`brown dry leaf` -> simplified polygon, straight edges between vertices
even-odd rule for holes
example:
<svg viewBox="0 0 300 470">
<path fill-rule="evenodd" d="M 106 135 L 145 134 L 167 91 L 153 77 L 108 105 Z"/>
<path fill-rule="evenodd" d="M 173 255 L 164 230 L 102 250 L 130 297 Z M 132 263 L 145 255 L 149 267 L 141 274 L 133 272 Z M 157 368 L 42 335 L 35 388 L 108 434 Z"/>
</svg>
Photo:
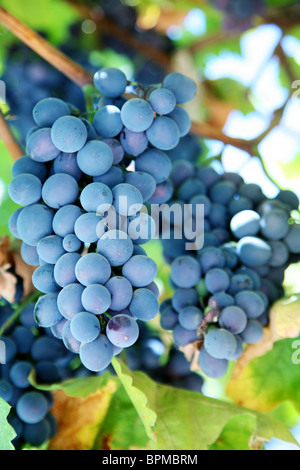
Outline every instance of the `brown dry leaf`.
<svg viewBox="0 0 300 470">
<path fill-rule="evenodd" d="M 56 418 L 58 423 L 58 431 L 55 437 L 51 440 L 49 450 L 88 450 L 93 446 L 99 430 L 99 427 L 106 415 L 112 397 L 116 389 L 116 384 L 111 380 L 107 385 L 97 392 L 90 395 L 86 398 L 75 398 L 67 396 L 61 389 L 54 393 L 55 402 L 52 411 Z"/>
<path fill-rule="evenodd" d="M 9 272 L 10 267 L 12 266 L 9 264 L 5 264 L 0 267 L 0 298 L 2 297 L 6 299 L 8 302 L 13 303 L 15 302 L 15 298 L 17 283 L 17 279 L 15 275 Z"/>
<path fill-rule="evenodd" d="M 29 265 L 24 262 L 19 252 L 17 251 L 16 251 L 13 253 L 14 257 L 15 271 L 23 280 L 23 295 L 24 297 L 28 297 L 35 289 L 32 283 L 32 277 L 34 270 L 35 272 L 36 267 L 29 266 Z"/>
</svg>

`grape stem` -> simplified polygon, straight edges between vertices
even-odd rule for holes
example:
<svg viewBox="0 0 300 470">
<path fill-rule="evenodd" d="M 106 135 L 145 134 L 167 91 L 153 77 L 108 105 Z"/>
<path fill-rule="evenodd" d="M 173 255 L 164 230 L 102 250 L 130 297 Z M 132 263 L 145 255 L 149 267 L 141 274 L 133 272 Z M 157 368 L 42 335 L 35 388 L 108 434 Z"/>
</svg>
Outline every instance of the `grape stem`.
<svg viewBox="0 0 300 470">
<path fill-rule="evenodd" d="M 93 83 L 93 78 L 91 74 L 78 64 L 73 61 L 42 37 L 14 16 L 1 7 L 0 8 L 0 22 L 17 37 L 39 55 L 71 80 L 81 87 L 90 83 Z"/>
<path fill-rule="evenodd" d="M 22 157 L 24 153 L 23 152 L 23 151 L 16 141 L 1 111 L 0 112 L 0 138 L 11 155 L 14 161 L 15 161 Z"/>
<path fill-rule="evenodd" d="M 33 304 L 35 303 L 42 294 L 36 291 L 28 297 L 23 303 L 16 308 L 14 312 L 5 322 L 2 326 L 0 330 L 0 336 L 1 338 L 6 331 L 6 330 L 10 328 L 10 327 L 14 322 L 18 320 L 19 317 L 23 311 L 28 305 Z"/>
</svg>

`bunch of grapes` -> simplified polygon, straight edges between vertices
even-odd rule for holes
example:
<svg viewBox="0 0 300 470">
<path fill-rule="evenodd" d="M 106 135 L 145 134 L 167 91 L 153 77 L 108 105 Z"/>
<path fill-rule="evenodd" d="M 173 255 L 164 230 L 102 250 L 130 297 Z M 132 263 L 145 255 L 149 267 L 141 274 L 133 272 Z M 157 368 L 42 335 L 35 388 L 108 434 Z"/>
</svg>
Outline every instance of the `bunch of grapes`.
<svg viewBox="0 0 300 470">
<path fill-rule="evenodd" d="M 204 247 L 198 250 L 188 251 L 185 244 L 187 239 L 176 239 L 174 225 L 171 239 L 162 240 L 165 258 L 171 265 L 170 279 L 175 291 L 174 296 L 161 304 L 161 324 L 163 328 L 173 331 L 175 345 L 180 348 L 194 342 L 196 349 L 200 349 L 199 366 L 206 375 L 216 378 L 222 377 L 227 371 L 228 361 L 238 359 L 243 351 L 244 344 L 253 344 L 261 340 L 264 326 L 269 323 L 269 307 L 284 294 L 282 286 L 285 270 L 290 264 L 299 260 L 300 248 L 300 227 L 292 218 L 292 211 L 298 209 L 299 199 L 292 191 L 280 191 L 275 199 L 267 199 L 258 185 L 245 183 L 239 175 L 229 173 L 219 174 L 211 168 L 199 168 L 191 162 L 177 160 L 173 167 L 172 180 L 177 186 L 174 192 L 174 200 L 170 202 L 170 207 L 177 202 L 190 204 L 193 217 L 195 205 L 201 203 L 204 207 Z"/>
<path fill-rule="evenodd" d="M 256 15 L 262 15 L 265 8 L 265 4 L 264 0 L 211 0 L 211 3 L 218 9 L 224 12 L 224 27 L 227 31 L 236 30 L 245 31 L 253 27 L 253 17 Z"/>
<path fill-rule="evenodd" d="M 172 163 L 166 152 L 177 147 L 190 130 L 190 119 L 186 111 L 179 105 L 192 99 L 196 93 L 196 83 L 178 72 L 166 76 L 163 83 L 158 86 L 135 88 L 138 94 L 131 99 L 124 96 L 128 83 L 126 77 L 119 69 L 107 68 L 95 73 L 94 82 L 101 95 L 92 123 L 73 112 L 74 108 L 61 99 L 48 98 L 38 102 L 33 109 L 33 116 L 36 126 L 27 135 L 27 155 L 16 162 L 13 168 L 13 179 L 9 186 L 9 193 L 12 200 L 21 206 L 10 218 L 9 227 L 14 236 L 22 240 L 21 253 L 27 264 L 38 266 L 33 275 L 33 285 L 44 294 L 35 305 L 35 319 L 42 328 L 59 328 L 63 342 L 67 349 L 78 354 L 84 366 L 90 371 L 98 372 L 107 368 L 116 354 L 135 343 L 139 335 L 138 321 L 153 320 L 159 312 L 158 290 L 154 281 L 158 271 L 156 264 L 141 246 L 151 238 L 156 229 L 153 219 L 144 210 L 146 204 L 163 204 L 172 198 L 173 188 L 170 178 Z"/>
<path fill-rule="evenodd" d="M 4 346 L 1 350 L 1 362 L 0 375 L 0 397 L 11 405 L 8 421 L 14 429 L 17 435 L 13 441 L 15 448 L 21 448 L 24 443 L 34 446 L 39 446 L 54 436 L 57 430 L 56 418 L 50 413 L 53 403 L 52 395 L 48 392 L 36 390 L 30 383 L 29 375 L 34 373 L 37 381 L 43 384 L 50 384 L 72 377 L 70 365 L 74 355 L 68 352 L 50 330 L 38 329 L 34 317 L 34 304 L 30 304 L 24 308 L 18 320 L 12 323 L 0 340 Z M 7 304 L 0 307 L 0 324 L 1 328 L 14 313 L 13 307 Z"/>
</svg>

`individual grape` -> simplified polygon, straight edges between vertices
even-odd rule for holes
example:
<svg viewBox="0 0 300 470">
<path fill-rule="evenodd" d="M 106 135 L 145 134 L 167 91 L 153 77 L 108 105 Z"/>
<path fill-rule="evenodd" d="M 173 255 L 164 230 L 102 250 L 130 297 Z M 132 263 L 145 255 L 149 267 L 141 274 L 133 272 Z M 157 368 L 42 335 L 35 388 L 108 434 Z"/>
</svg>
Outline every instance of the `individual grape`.
<svg viewBox="0 0 300 470">
<path fill-rule="evenodd" d="M 261 232 L 263 236 L 270 240 L 278 240 L 282 239 L 286 237 L 290 229 L 289 221 L 289 217 L 288 213 L 283 210 L 275 209 L 263 215 L 260 222 L 261 228 Z"/>
<path fill-rule="evenodd" d="M 82 343 L 89 343 L 95 340 L 99 336 L 100 332 L 100 323 L 97 317 L 91 313 L 85 312 L 81 312 L 74 316 L 70 325 L 70 329 L 72 334 L 76 340 Z"/>
<path fill-rule="evenodd" d="M 224 291 L 227 291 L 230 285 L 230 278 L 227 272 L 223 269 L 217 268 L 213 268 L 206 273 L 205 278 L 205 284 L 207 288 L 208 291 L 213 294 Z"/>
<path fill-rule="evenodd" d="M 116 106 L 111 105 L 107 105 L 100 108 L 96 113 L 93 120 L 93 125 L 97 132 L 101 137 L 108 138 L 116 137 L 121 132 L 123 128 L 123 124 L 121 118 L 121 114 L 120 109 Z"/>
<path fill-rule="evenodd" d="M 77 252 L 82 248 L 82 244 L 78 237 L 74 234 L 71 234 L 64 237 L 63 242 L 63 247 L 65 251 L 70 253 Z"/>
<path fill-rule="evenodd" d="M 159 299 L 160 295 L 160 291 L 158 286 L 154 281 L 147 286 L 145 287 L 148 289 L 152 292 L 153 292 L 157 299 Z"/>
<path fill-rule="evenodd" d="M 171 279 L 178 287 L 185 288 L 190 288 L 195 286 L 199 281 L 201 277 L 201 268 L 199 262 L 191 256 L 183 256 L 176 258 L 173 262 L 171 266 Z"/>
<path fill-rule="evenodd" d="M 254 291 L 249 291 L 245 290 L 245 291 L 238 292 L 235 298 L 236 304 L 244 310 L 248 318 L 252 319 L 256 319 L 262 315 L 266 307 L 264 301 L 259 294 Z"/>
<path fill-rule="evenodd" d="M 223 204 L 215 203 L 212 206 L 211 211 L 209 215 L 209 221 L 212 227 L 226 228 L 228 225 L 228 221 L 229 219 L 227 209 Z"/>
<path fill-rule="evenodd" d="M 96 140 L 91 140 L 86 143 L 82 149 L 78 152 L 77 157 L 77 162 L 80 169 L 86 174 L 92 176 L 99 176 L 103 175 L 109 171 L 112 166 L 113 162 L 113 153 L 110 147 L 104 142 Z"/>
<path fill-rule="evenodd" d="M 110 292 L 111 296 L 111 300 L 110 309 L 114 311 L 119 311 L 123 310 L 128 307 L 132 299 L 133 291 L 131 283 L 125 278 L 121 276 L 114 276 L 106 283 L 105 288 Z"/>
<path fill-rule="evenodd" d="M 98 338 L 94 341 L 90 343 L 85 343 L 81 344 L 80 349 L 80 358 L 84 366 L 89 370 L 95 372 L 99 372 L 107 368 L 111 362 L 114 354 L 113 346 L 104 334 L 100 334 Z"/>
<path fill-rule="evenodd" d="M 125 183 L 133 186 L 137 188 L 141 193 L 143 198 L 143 202 L 148 201 L 155 192 L 156 188 L 156 182 L 154 178 L 149 173 L 145 172 L 136 171 L 134 172 L 128 172 L 125 177 Z"/>
<path fill-rule="evenodd" d="M 134 319 L 129 316 L 125 315 L 117 315 L 110 319 L 106 328 L 106 333 L 109 340 L 112 344 L 118 347 L 125 348 L 132 346 L 137 340 L 139 336 L 139 328 L 137 323 Z"/>
<path fill-rule="evenodd" d="M 12 174 L 13 178 L 14 178 L 22 174 L 30 174 L 35 176 L 39 178 L 42 183 L 47 177 L 47 168 L 45 164 L 37 162 L 28 156 L 23 156 L 23 157 L 14 162 L 12 169 Z"/>
<path fill-rule="evenodd" d="M 113 203 L 117 213 L 126 216 L 132 216 L 137 214 L 141 210 L 143 203 L 143 199 L 142 195 L 138 189 L 133 186 L 129 184 L 124 183 L 118 185 L 114 187 L 112 191 L 114 199 Z"/>
<path fill-rule="evenodd" d="M 230 227 L 232 232 L 234 236 L 238 239 L 242 238 L 246 236 L 252 236 L 257 235 L 260 230 L 260 221 L 261 217 L 257 212 L 250 210 L 245 210 L 240 212 L 234 216 L 231 220 Z"/>
<path fill-rule="evenodd" d="M 174 188 L 172 183 L 170 179 L 163 182 L 164 183 L 157 184 L 155 192 L 147 202 L 151 204 L 159 204 L 159 205 L 169 202 L 172 197 L 174 192 Z"/>
<path fill-rule="evenodd" d="M 191 121 L 190 117 L 188 113 L 184 108 L 177 106 L 176 106 L 174 110 L 170 113 L 169 112 L 168 117 L 172 118 L 174 120 L 178 127 L 180 134 L 181 138 L 187 135 L 189 132 L 191 128 Z"/>
<path fill-rule="evenodd" d="M 170 150 L 176 147 L 180 140 L 180 131 L 175 121 L 169 117 L 163 116 L 156 117 L 151 126 L 147 129 L 146 134 L 149 141 L 152 145 L 158 149 L 163 150 Z"/>
<path fill-rule="evenodd" d="M 38 423 L 44 419 L 48 411 L 48 403 L 45 397 L 42 393 L 33 391 L 34 392 L 28 392 L 21 396 L 17 403 L 16 408 L 17 414 L 20 419 L 25 423 L 30 424 L 34 424 Z"/>
<path fill-rule="evenodd" d="M 145 321 L 149 321 L 154 319 L 157 315 L 159 311 L 159 304 L 155 294 L 151 291 L 145 288 L 141 288 L 134 291 L 132 300 L 129 306 L 129 309 L 133 316 L 140 320 Z"/>
<path fill-rule="evenodd" d="M 215 268 L 225 268 L 226 263 L 226 259 L 221 249 L 220 248 L 212 247 L 207 247 L 209 248 L 205 248 L 200 251 L 199 260 L 203 273 L 207 273 L 210 269 Z"/>
<path fill-rule="evenodd" d="M 14 386 L 21 389 L 25 389 L 30 387 L 30 383 L 28 379 L 30 373 L 33 367 L 31 363 L 26 361 L 19 361 L 14 363 L 9 372 L 9 376 L 11 381 Z"/>
<path fill-rule="evenodd" d="M 137 158 L 135 162 L 135 169 L 138 171 L 149 173 L 155 180 L 157 184 L 161 183 L 167 180 L 171 174 L 172 166 L 171 160 L 169 158 L 165 153 L 159 150 L 155 149 L 149 149 Z"/>
<path fill-rule="evenodd" d="M 236 215 L 240 212 L 247 210 L 253 210 L 253 202 L 249 199 L 245 197 L 239 197 L 238 199 L 234 199 L 230 202 L 229 207 L 229 211 L 232 216 Z"/>
<path fill-rule="evenodd" d="M 185 181 L 190 178 L 193 178 L 195 175 L 195 169 L 194 165 L 190 162 L 185 160 L 178 160 L 174 162 L 172 162 L 172 168 L 171 179 L 174 185 L 176 186 L 180 186 Z"/>
<path fill-rule="evenodd" d="M 131 238 L 125 233 L 119 230 L 110 230 L 103 235 L 102 235 L 97 245 L 97 252 L 104 256 L 109 262 L 112 267 L 121 266 L 125 264 L 131 257 L 133 253 L 133 244 Z"/>
<path fill-rule="evenodd" d="M 206 194 L 206 188 L 204 184 L 200 181 L 195 178 L 190 178 L 186 180 L 185 180 L 183 184 L 181 184 L 178 190 L 178 196 L 180 200 L 187 203 L 195 196 L 200 196 L 198 195 Z"/>
<path fill-rule="evenodd" d="M 195 96 L 197 92 L 197 86 L 195 82 L 190 78 L 180 73 L 173 72 L 167 75 L 163 81 L 164 87 L 172 91 L 176 98 L 177 104 L 181 104 L 192 100 Z"/>
<path fill-rule="evenodd" d="M 204 206 L 204 217 L 210 216 L 209 215 L 211 211 L 212 207 L 212 205 L 210 199 L 206 196 L 202 194 L 203 195 L 193 196 L 189 202 L 192 206 L 192 214 L 195 219 L 197 218 L 197 208 L 200 204 Z"/>
<path fill-rule="evenodd" d="M 174 109 L 176 105 L 176 98 L 173 92 L 166 88 L 157 88 L 151 92 L 149 97 L 149 101 L 154 111 L 158 114 L 163 115 L 171 113 Z"/>
<path fill-rule="evenodd" d="M 235 339 L 234 335 L 225 329 L 221 328 L 214 328 L 209 330 L 205 337 L 204 342 L 204 346 L 207 353 L 216 359 L 227 359 L 235 353 L 237 347 L 237 343 Z"/>
<path fill-rule="evenodd" d="M 145 151 L 148 145 L 148 140 L 145 132 L 134 132 L 124 127 L 120 135 L 120 142 L 125 153 L 134 157 L 136 157 L 141 154 Z"/>
<path fill-rule="evenodd" d="M 285 238 L 284 241 L 292 254 L 299 254 L 300 252 L 300 225 L 295 224 L 290 226 L 290 230 L 288 234 Z"/>
<path fill-rule="evenodd" d="M 141 213 L 131 220 L 128 225 L 128 234 L 133 243 L 141 245 L 146 243 L 155 238 L 156 234 L 156 224 L 153 218 L 147 214 Z"/>
<path fill-rule="evenodd" d="M 208 302 L 208 306 L 212 308 L 212 309 L 216 309 L 220 311 L 225 308 L 231 306 L 233 306 L 235 302 L 235 299 L 230 295 L 224 292 L 218 292 L 209 298 Z"/>
<path fill-rule="evenodd" d="M 232 334 L 237 335 L 244 331 L 247 325 L 247 318 L 246 314 L 244 310 L 238 306 L 233 305 L 224 308 L 221 312 L 219 318 L 219 323 L 221 327 L 231 332 Z"/>
<path fill-rule="evenodd" d="M 37 248 L 34 246 L 27 245 L 26 243 L 22 242 L 21 247 L 21 254 L 22 258 L 28 265 L 33 266 L 38 266 L 39 264 L 39 257 L 37 253 Z"/>
<path fill-rule="evenodd" d="M 117 165 L 123 160 L 125 152 L 124 151 L 123 147 L 117 138 L 106 138 L 102 140 L 102 141 L 108 145 L 111 149 L 113 154 L 113 165 Z"/>
<path fill-rule="evenodd" d="M 17 223 L 18 217 L 21 212 L 23 209 L 22 207 L 17 209 L 10 215 L 8 222 L 8 227 L 10 232 L 15 238 L 20 239 L 20 237 L 17 230 Z"/>
<path fill-rule="evenodd" d="M 20 318 L 21 325 L 27 328 L 35 327 L 36 325 L 36 323 L 34 317 L 34 304 L 30 304 L 23 308 Z"/>
<path fill-rule="evenodd" d="M 232 295 L 234 295 L 241 291 L 246 290 L 250 290 L 254 288 L 254 283 L 252 277 L 247 273 L 249 272 L 240 272 L 240 273 L 233 275 L 231 279 L 229 293 Z"/>
<path fill-rule="evenodd" d="M 48 361 L 52 362 L 56 361 L 61 358 L 65 354 L 63 346 L 60 341 L 59 341 L 54 338 L 49 337 L 45 336 L 40 336 L 33 344 L 31 350 L 31 355 L 34 361 L 39 362 L 44 361 Z"/>
<path fill-rule="evenodd" d="M 14 327 L 11 337 L 13 340 L 17 348 L 19 354 L 28 354 L 30 350 L 35 339 L 35 337 L 31 329 L 26 328 L 23 326 L 16 326 L 18 327 Z"/>
<path fill-rule="evenodd" d="M 284 266 L 287 262 L 289 258 L 289 251 L 288 247 L 284 242 L 275 240 L 274 241 L 270 241 L 268 242 L 272 250 L 272 255 L 269 261 L 269 266 L 274 267 L 279 267 Z"/>
<path fill-rule="evenodd" d="M 82 207 L 88 212 L 92 212 L 103 215 L 110 208 L 113 201 L 113 196 L 111 191 L 109 187 L 102 183 L 98 182 L 94 182 L 86 186 L 81 193 L 80 199 Z"/>
<path fill-rule="evenodd" d="M 69 107 L 67 103 L 60 99 L 51 97 L 41 100 L 34 106 L 33 111 L 33 118 L 36 123 L 39 127 L 52 127 L 55 121 L 61 117 L 65 116 L 70 115 L 70 111 Z"/>
<path fill-rule="evenodd" d="M 121 110 L 121 118 L 123 123 L 126 128 L 134 132 L 142 132 L 147 130 L 151 125 L 153 121 L 154 117 L 153 110 L 149 103 L 142 99 L 138 98 L 134 98 L 127 101 L 123 106 Z"/>
<path fill-rule="evenodd" d="M 48 328 L 53 326 L 61 321 L 62 317 L 58 309 L 57 304 L 57 294 L 53 293 L 45 295 L 39 298 L 35 306 L 34 313 L 35 318 L 38 325 L 44 328 Z"/>
<path fill-rule="evenodd" d="M 129 280 L 134 287 L 145 287 L 155 280 L 158 272 L 158 269 L 156 264 L 150 257 L 142 255 L 135 255 L 128 261 L 124 265 L 122 269 L 122 275 Z"/>
<path fill-rule="evenodd" d="M 70 329 L 71 321 L 67 321 L 63 328 L 62 335 L 62 340 L 64 345 L 66 349 L 75 354 L 79 354 L 81 344 L 82 343 L 77 340 L 74 337 L 71 332 L 71 327 Z"/>
<path fill-rule="evenodd" d="M 45 203 L 51 208 L 58 209 L 63 206 L 69 205 L 76 201 L 79 193 L 79 190 L 77 182 L 73 177 L 67 174 L 63 173 L 58 173 L 48 178 L 45 182 L 42 189 L 42 197 Z"/>
<path fill-rule="evenodd" d="M 76 265 L 75 271 L 77 279 L 82 285 L 87 286 L 91 284 L 101 284 L 103 285 L 107 282 L 111 275 L 111 267 L 109 263 L 105 257 L 100 254 L 96 253 L 89 253 L 79 259 Z"/>
<path fill-rule="evenodd" d="M 51 331 L 54 337 L 58 339 L 62 340 L 63 329 L 66 323 L 67 323 L 67 319 L 63 318 L 61 321 L 52 327 L 51 326 Z"/>
<path fill-rule="evenodd" d="M 73 177 L 76 181 L 80 181 L 81 177 L 82 177 L 82 173 L 77 163 L 77 154 L 75 153 L 62 153 L 54 160 L 53 165 L 53 170 L 55 174 L 63 173 L 68 174 Z"/>
<path fill-rule="evenodd" d="M 173 306 L 168 306 L 163 309 L 161 309 L 160 322 L 161 327 L 167 330 L 173 330 L 177 324 L 178 322 L 178 313 L 171 307 Z"/>
<path fill-rule="evenodd" d="M 56 235 L 49 235 L 49 236 L 42 238 L 37 245 L 36 249 L 39 257 L 46 263 L 52 264 L 56 264 L 58 260 L 65 252 L 63 245 L 63 239 Z"/>
<path fill-rule="evenodd" d="M 299 199 L 297 195 L 292 191 L 288 190 L 281 190 L 276 197 L 276 200 L 278 200 L 283 203 L 288 205 L 290 209 L 297 210 L 298 210 L 299 204 Z"/>
<path fill-rule="evenodd" d="M 103 234 L 106 228 L 105 223 L 102 216 L 98 215 L 95 213 L 85 213 L 76 220 L 74 230 L 76 235 L 78 239 L 87 244 L 96 243 Z"/>
<path fill-rule="evenodd" d="M 177 347 L 184 346 L 185 346 L 190 343 L 192 343 L 199 340 L 199 338 L 196 330 L 188 330 L 184 328 L 179 324 L 177 325 L 176 325 L 173 331 L 174 342 Z"/>
<path fill-rule="evenodd" d="M 35 270 L 32 277 L 32 281 L 35 288 L 42 293 L 47 294 L 56 293 L 60 291 L 60 288 L 55 281 L 54 276 L 54 266 L 49 264 L 44 264 Z"/>
<path fill-rule="evenodd" d="M 186 329 L 189 330 L 197 330 L 200 326 L 202 322 L 203 318 L 203 314 L 202 310 L 194 306 L 190 306 L 183 308 L 179 313 L 178 320 L 181 326 Z"/>
<path fill-rule="evenodd" d="M 55 159 L 60 153 L 60 151 L 54 144 L 51 137 L 51 128 L 42 128 L 34 132 L 28 140 L 26 147 L 27 153 L 29 157 L 35 161 L 44 163 Z"/>
<path fill-rule="evenodd" d="M 248 344 L 254 344 L 258 342 L 262 339 L 263 335 L 263 329 L 261 325 L 260 325 L 258 321 L 252 319 L 248 321 L 248 323 L 246 329 L 241 333 L 241 337 L 244 342 Z"/>
<path fill-rule="evenodd" d="M 83 210 L 78 207 L 79 206 L 73 205 L 66 205 L 58 210 L 55 215 L 53 219 L 53 229 L 55 234 L 63 238 L 68 235 L 74 232 L 75 223 L 78 218 L 83 214 Z"/>
<path fill-rule="evenodd" d="M 58 260 L 54 267 L 54 278 L 57 284 L 61 287 L 65 287 L 70 284 L 75 283 L 77 281 L 75 273 L 75 267 L 82 257 L 77 253 L 66 253 Z"/>
<path fill-rule="evenodd" d="M 237 347 L 235 353 L 231 356 L 229 358 L 230 361 L 235 361 L 239 359 L 243 353 L 244 352 L 243 341 L 239 335 L 235 336 L 235 339 L 237 343 Z"/>
<path fill-rule="evenodd" d="M 50 428 L 49 424 L 46 419 L 43 419 L 43 420 L 37 423 L 33 424 L 25 424 L 23 430 L 23 437 L 26 442 L 32 446 L 38 447 L 40 446 L 47 441 L 50 437 Z"/>
<path fill-rule="evenodd" d="M 5 346 L 5 355 L 6 363 L 8 363 L 12 361 L 15 357 L 17 353 L 17 348 L 15 343 L 11 338 L 3 337 L 4 336 L 0 337 L 0 338 L 3 342 Z"/>
<path fill-rule="evenodd" d="M 103 96 L 110 98 L 116 98 L 120 96 L 124 93 L 127 86 L 127 79 L 124 73 L 120 70 L 116 68 L 108 67 L 107 68 L 103 68 L 98 71 L 94 76 L 94 83 L 96 87 L 100 92 Z"/>
<path fill-rule="evenodd" d="M 33 246 L 37 245 L 40 240 L 46 236 L 53 234 L 52 226 L 53 216 L 53 211 L 47 207 L 41 204 L 34 204 L 23 208 L 23 209 L 18 216 L 17 223 L 17 232 L 22 240 L 29 245 Z"/>
<path fill-rule="evenodd" d="M 238 257 L 236 253 L 236 249 L 234 245 L 230 243 L 226 243 L 221 246 L 221 250 L 225 258 L 225 266 L 230 269 L 236 268 L 239 262 L 239 261 Z"/>
<path fill-rule="evenodd" d="M 239 193 L 240 197 L 245 197 L 249 199 L 253 202 L 254 205 L 256 205 L 263 201 L 265 197 L 260 186 L 254 183 L 244 183 L 239 186 Z"/>
<path fill-rule="evenodd" d="M 33 204 L 37 202 L 41 199 L 42 188 L 42 184 L 39 178 L 33 175 L 25 173 L 17 176 L 11 181 L 8 187 L 8 193 L 11 199 L 17 204 L 23 206 L 27 206 Z"/>
<path fill-rule="evenodd" d="M 83 292 L 81 300 L 83 306 L 85 310 L 94 314 L 97 315 L 105 313 L 111 307 L 112 297 L 106 283 L 105 287 L 99 284 L 93 284 L 86 287 Z"/>
<path fill-rule="evenodd" d="M 104 174 L 93 178 L 94 182 L 101 182 L 106 185 L 111 189 L 119 184 L 123 183 L 124 181 L 124 176 L 122 168 L 121 168 L 117 166 L 112 166 L 109 171 L 108 171 Z"/>
<path fill-rule="evenodd" d="M 2 379 L 0 379 L 0 398 L 8 403 L 10 402 L 13 396 L 13 394 L 14 390 L 12 385 L 6 380 Z"/>
<path fill-rule="evenodd" d="M 271 247 L 263 240 L 259 238 L 255 237 L 244 237 L 240 239 L 237 245 L 237 253 L 240 258 L 242 263 L 249 267 L 263 266 L 268 263 L 271 257 L 272 253 Z"/>
<path fill-rule="evenodd" d="M 172 305 L 175 310 L 179 313 L 181 309 L 182 309 L 189 306 L 196 306 L 198 303 L 198 295 L 195 289 L 191 288 L 177 288 L 174 293 L 173 297 L 172 298 Z"/>
<path fill-rule="evenodd" d="M 232 199 L 237 190 L 236 186 L 233 182 L 229 181 L 220 181 L 211 187 L 209 194 L 212 201 L 216 203 L 227 205 Z"/>
<path fill-rule="evenodd" d="M 85 125 L 80 119 L 73 116 L 65 116 L 56 120 L 52 127 L 51 132 L 51 138 L 56 148 L 63 152 L 67 153 L 71 153 L 78 152 L 86 144 L 87 138 L 87 130 Z"/>
<path fill-rule="evenodd" d="M 207 376 L 215 379 L 219 379 L 223 377 L 226 373 L 228 369 L 228 360 L 224 359 L 217 359 L 208 354 L 205 348 L 201 348 L 199 356 L 199 365 L 202 370 Z"/>
</svg>

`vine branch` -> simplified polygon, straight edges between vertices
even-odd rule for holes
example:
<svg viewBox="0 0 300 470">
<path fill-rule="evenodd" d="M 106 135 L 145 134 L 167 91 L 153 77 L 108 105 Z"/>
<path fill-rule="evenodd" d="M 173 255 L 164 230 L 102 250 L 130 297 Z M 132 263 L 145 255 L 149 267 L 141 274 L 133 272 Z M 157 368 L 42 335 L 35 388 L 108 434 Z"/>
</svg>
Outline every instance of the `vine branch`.
<svg viewBox="0 0 300 470">
<path fill-rule="evenodd" d="M 73 61 L 42 37 L 18 19 L 1 7 L 0 8 L 0 22 L 10 31 L 24 43 L 45 60 L 48 62 L 70 79 L 78 85 L 82 87 L 88 84 L 92 83 L 93 78 L 90 73 L 78 64 Z"/>
<path fill-rule="evenodd" d="M 0 138 L 3 142 L 13 159 L 15 161 L 22 157 L 24 153 L 14 138 L 8 125 L 1 111 L 0 112 Z"/>
</svg>

